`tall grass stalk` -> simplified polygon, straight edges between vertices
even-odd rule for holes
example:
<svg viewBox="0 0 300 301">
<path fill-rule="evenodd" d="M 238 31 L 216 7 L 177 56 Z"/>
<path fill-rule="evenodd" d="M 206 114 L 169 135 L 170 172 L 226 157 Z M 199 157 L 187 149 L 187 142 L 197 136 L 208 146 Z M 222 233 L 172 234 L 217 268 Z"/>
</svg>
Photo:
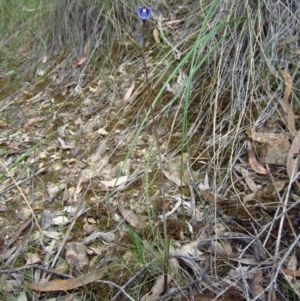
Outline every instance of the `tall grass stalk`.
<svg viewBox="0 0 300 301">
<path fill-rule="evenodd" d="M 145 51 L 145 35 L 146 19 L 142 19 L 142 59 L 144 67 L 145 73 L 146 83 L 148 95 L 147 93 L 147 99 L 146 104 L 150 107 L 152 122 L 153 131 L 157 147 L 157 151 L 161 178 L 161 193 L 163 205 L 163 221 L 164 243 L 164 248 L 165 248 L 164 252 L 165 256 L 164 273 L 164 292 L 168 291 L 167 290 L 168 278 L 168 264 L 169 258 L 168 239 L 167 235 L 166 214 L 165 186 L 163 170 L 162 159 L 162 155 L 159 142 L 154 114 L 154 110 L 151 101 L 152 91 L 149 82 L 147 65 Z M 142 10 L 149 10 L 149 13 L 152 13 L 150 8 L 143 7 Z"/>
</svg>

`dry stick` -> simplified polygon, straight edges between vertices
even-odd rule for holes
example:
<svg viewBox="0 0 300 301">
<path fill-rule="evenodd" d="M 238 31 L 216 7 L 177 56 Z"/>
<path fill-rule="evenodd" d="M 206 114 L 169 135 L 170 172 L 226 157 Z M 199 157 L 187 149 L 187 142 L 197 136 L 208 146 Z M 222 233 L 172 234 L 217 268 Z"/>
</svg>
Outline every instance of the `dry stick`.
<svg viewBox="0 0 300 301">
<path fill-rule="evenodd" d="M 274 288 L 275 270 L 276 272 L 278 257 L 281 240 L 282 231 L 284 222 L 286 215 L 285 213 L 281 218 L 280 221 L 277 239 L 276 241 L 275 252 L 273 259 L 273 271 L 272 269 L 273 279 L 271 279 L 271 281 L 272 284 L 269 289 L 268 294 L 268 301 L 271 301 L 272 297 L 272 293 Z M 283 201 L 281 198 L 280 200 L 283 206 L 282 207 L 282 212 L 286 212 L 287 208 L 288 201 L 289 197 L 289 192 L 291 189 L 291 188 L 293 181 L 292 182 L 293 179 L 291 177 L 288 187 L 288 191 L 286 194 L 284 202 Z M 295 172 L 295 167 L 297 166 L 294 166 L 293 175 Z"/>
<path fill-rule="evenodd" d="M 17 185 L 20 185 L 26 182 L 36 176 L 40 174 L 45 172 L 46 170 L 46 168 L 42 168 L 39 170 L 34 174 L 27 178 L 17 182 L 15 182 L 10 185 L 1 191 L 0 190 L 0 195 L 12 189 Z"/>
<path fill-rule="evenodd" d="M 43 235 L 42 230 L 39 224 L 39 221 L 38 221 L 33 208 L 29 202 L 27 198 L 23 192 L 21 188 L 13 176 L 10 176 L 10 177 L 14 183 L 15 187 L 16 186 L 20 193 L 27 205 L 30 210 L 34 220 L 35 220 L 36 224 L 41 235 Z M 6 172 L 8 170 L 2 161 L 3 160 L 0 160 L 0 163 Z M 41 243 L 43 246 L 44 247 L 42 240 L 41 239 Z"/>
<path fill-rule="evenodd" d="M 281 197 L 277 188 L 276 187 L 275 181 L 273 177 L 269 167 L 268 164 L 266 166 L 274 188 L 276 192 L 277 197 L 280 202 L 280 203 L 284 203 L 283 198 L 284 197 Z M 295 238 L 296 240 L 297 235 L 293 226 L 290 218 L 288 213 L 286 213 L 286 216 L 288 223 Z M 275 217 L 277 214 L 278 211 L 279 213 L 279 205 L 278 208 Z M 269 237 L 269 233 L 271 232 L 271 228 L 268 234 L 267 238 Z M 267 239 L 265 240 L 267 243 Z M 288 195 L 288 192 L 287 193 Z"/>
<path fill-rule="evenodd" d="M 68 274 L 63 273 L 52 270 L 40 265 L 36 264 L 31 264 L 33 265 L 28 265 L 17 268 L 11 269 L 0 270 L 0 274 L 5 274 L 16 273 L 24 270 L 35 269 L 41 270 L 45 272 L 50 273 L 57 276 L 70 279 L 73 279 L 74 277 Z"/>
<path fill-rule="evenodd" d="M 299 234 L 287 251 L 283 253 L 283 256 L 279 263 L 278 262 L 277 268 L 273 277 L 267 287 L 255 297 L 252 301 L 261 300 L 260 297 L 264 292 L 269 291 L 272 289 L 277 279 L 278 275 L 281 270 L 282 265 L 286 262 L 286 260 L 292 251 L 296 247 L 300 240 L 300 234 Z M 269 296 L 272 294 L 269 294 L 268 297 L 269 299 Z"/>
<path fill-rule="evenodd" d="M 120 292 L 122 292 L 127 299 L 131 301 L 135 301 L 131 296 L 127 294 L 123 288 L 123 287 L 120 286 L 110 281 L 98 280 L 97 279 L 96 283 L 101 283 L 106 284 L 113 287 L 117 288 Z"/>
<path fill-rule="evenodd" d="M 145 54 L 145 30 L 146 20 L 143 20 L 142 33 L 142 58 L 145 71 L 145 75 L 148 95 L 147 100 L 147 104 L 149 104 L 151 113 L 152 122 L 153 130 L 157 146 L 157 151 L 161 176 L 162 185 L 161 188 L 161 192 L 163 204 L 163 226 L 165 245 L 165 254 L 164 277 L 164 294 L 167 290 L 168 280 L 168 269 L 167 269 L 169 257 L 168 254 L 168 244 L 167 233 L 166 218 L 165 213 L 166 215 L 165 196 L 165 189 L 163 169 L 162 162 L 162 157 L 157 133 L 156 124 L 154 116 L 154 112 L 151 101 L 151 91 L 149 83 L 147 66 Z"/>
</svg>

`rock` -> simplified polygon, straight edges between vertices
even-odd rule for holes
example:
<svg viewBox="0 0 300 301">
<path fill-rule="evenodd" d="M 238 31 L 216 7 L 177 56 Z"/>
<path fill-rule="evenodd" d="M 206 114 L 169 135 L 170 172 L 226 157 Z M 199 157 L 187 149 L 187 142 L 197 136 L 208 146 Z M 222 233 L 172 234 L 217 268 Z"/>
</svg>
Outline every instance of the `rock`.
<svg viewBox="0 0 300 301">
<path fill-rule="evenodd" d="M 66 260 L 71 264 L 75 266 L 78 270 L 82 270 L 87 267 L 89 263 L 89 259 L 87 254 L 87 250 L 85 246 L 81 243 L 75 242 L 70 242 L 72 243 L 67 243 L 66 248 L 67 249 L 66 254 Z"/>
<path fill-rule="evenodd" d="M 286 139 L 279 139 L 277 140 L 272 140 L 263 144 L 261 151 L 261 155 L 260 162 L 264 164 L 286 165 L 287 155 L 290 148 L 290 144 L 288 140 Z"/>
</svg>

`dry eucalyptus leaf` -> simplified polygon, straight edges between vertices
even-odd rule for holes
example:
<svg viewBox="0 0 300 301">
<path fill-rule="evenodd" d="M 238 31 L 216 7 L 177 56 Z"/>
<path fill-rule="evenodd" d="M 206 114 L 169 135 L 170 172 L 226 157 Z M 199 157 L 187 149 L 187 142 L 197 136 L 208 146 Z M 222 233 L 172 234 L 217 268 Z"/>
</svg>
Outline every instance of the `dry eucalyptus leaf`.
<svg viewBox="0 0 300 301">
<path fill-rule="evenodd" d="M 17 247 L 16 245 L 12 247 L 13 248 L 8 249 L 4 252 L 0 254 L 0 260 L 3 261 L 7 259 L 16 251 Z"/>
<path fill-rule="evenodd" d="M 248 275 L 249 279 L 251 279 L 250 287 L 252 292 L 255 296 L 260 296 L 260 300 L 263 301 L 264 301 L 266 300 L 266 296 L 264 292 L 264 289 L 261 284 L 263 281 L 263 274 L 261 269 L 258 269 L 254 271 L 249 273 Z"/>
<path fill-rule="evenodd" d="M 286 268 L 292 270 L 297 270 L 298 263 L 297 258 L 295 255 L 296 254 L 291 254 L 293 255 L 289 258 Z M 292 281 L 294 277 L 292 276 L 287 275 L 284 277 L 290 281 Z"/>
<path fill-rule="evenodd" d="M 42 261 L 37 253 L 26 253 L 25 258 L 26 256 L 26 264 L 24 265 L 40 264 L 42 264 Z"/>
<path fill-rule="evenodd" d="M 39 118 L 37 117 L 33 117 L 35 118 L 28 119 L 25 123 L 23 127 L 23 129 L 27 129 L 28 128 L 33 124 L 39 121 Z"/>
<path fill-rule="evenodd" d="M 256 194 L 256 192 L 253 192 L 249 194 L 244 196 L 243 196 L 242 200 L 243 198 L 243 203 L 245 204 L 250 201 L 253 200 Z"/>
<path fill-rule="evenodd" d="M 282 107 L 285 112 L 286 112 L 288 116 L 287 117 L 288 128 L 291 133 L 295 133 L 296 132 L 295 123 L 295 115 L 292 107 L 286 100 L 282 99 L 279 98 L 278 100 Z"/>
<path fill-rule="evenodd" d="M 282 267 L 281 272 L 287 275 L 289 275 L 295 277 L 300 278 L 300 272 L 299 270 L 287 269 L 283 269 Z"/>
<path fill-rule="evenodd" d="M 222 243 L 221 243 L 217 241 L 213 241 L 212 244 L 213 248 L 217 255 L 224 256 L 228 257 L 228 256 L 232 255 L 232 250 L 231 246 L 229 242 L 224 240 Z"/>
<path fill-rule="evenodd" d="M 58 216 L 54 218 L 53 218 L 51 223 L 52 225 L 61 226 L 68 224 L 69 222 L 68 218 L 65 216 Z"/>
<path fill-rule="evenodd" d="M 165 216 L 166 218 L 171 215 L 182 205 L 182 201 L 180 197 L 178 198 L 174 197 L 177 201 L 172 210 L 171 210 L 165 214 Z M 162 221 L 164 217 L 163 215 L 159 215 L 159 217 Z"/>
<path fill-rule="evenodd" d="M 254 153 L 251 142 L 250 140 L 247 140 L 248 146 L 248 151 L 249 163 L 252 169 L 256 172 L 260 174 L 268 174 L 268 172 L 257 160 Z"/>
<path fill-rule="evenodd" d="M 215 206 L 219 206 L 225 204 L 226 202 L 222 199 L 216 196 L 211 192 L 207 190 L 200 190 L 200 193 L 202 197 L 203 197 L 205 201 L 208 201 L 211 205 Z"/>
<path fill-rule="evenodd" d="M 87 57 L 83 57 L 79 59 L 74 62 L 72 68 L 73 66 L 73 70 L 74 69 L 79 66 L 81 65 L 86 61 Z"/>
<path fill-rule="evenodd" d="M 132 226 L 139 229 L 145 228 L 147 225 L 142 219 L 133 212 L 130 210 L 124 209 L 123 207 L 119 206 L 119 210 L 125 220 Z"/>
<path fill-rule="evenodd" d="M 18 217 L 19 218 L 24 221 L 28 219 L 29 219 L 32 214 L 32 210 L 29 208 L 24 207 L 19 209 L 18 210 L 17 208 L 16 213 Z"/>
<path fill-rule="evenodd" d="M 161 44 L 161 41 L 159 37 L 159 32 L 157 28 L 156 27 L 153 31 L 154 40 L 155 40 L 157 44 Z"/>
<path fill-rule="evenodd" d="M 255 132 L 250 129 L 252 128 L 247 128 L 247 135 L 254 141 L 264 143 L 275 140 L 285 139 L 287 138 L 285 133 L 275 133 L 259 132 Z"/>
<path fill-rule="evenodd" d="M 68 273 L 70 269 L 70 266 L 66 261 L 62 261 L 58 263 L 55 267 L 55 272 L 62 273 Z"/>
<path fill-rule="evenodd" d="M 164 7 L 168 10 L 169 10 L 169 6 L 166 1 L 167 0 L 162 0 L 162 3 Z"/>
<path fill-rule="evenodd" d="M 42 234 L 47 237 L 53 239 L 58 240 L 63 239 L 64 234 L 60 232 L 52 231 L 42 231 Z"/>
<path fill-rule="evenodd" d="M 179 256 L 180 258 L 185 264 L 187 266 L 196 274 L 194 275 L 201 275 L 201 270 L 197 264 L 192 260 L 189 259 L 189 257 L 194 258 L 194 257 L 198 257 L 201 253 L 197 248 L 197 240 L 192 242 L 185 245 L 180 248 L 174 248 L 170 250 L 170 256 Z"/>
<path fill-rule="evenodd" d="M 180 179 L 176 177 L 171 175 L 168 171 L 164 170 L 163 171 L 163 172 L 166 178 L 173 182 L 179 187 L 183 186 L 181 185 L 185 186 L 183 182 L 181 181 L 180 180 Z"/>
<path fill-rule="evenodd" d="M 78 288 L 97 280 L 101 279 L 103 275 L 107 272 L 106 269 L 102 269 L 84 276 L 80 276 L 80 278 L 76 278 L 64 280 L 57 279 L 43 283 L 29 283 L 25 282 L 26 287 L 36 291 L 43 292 L 66 291 Z"/>
<path fill-rule="evenodd" d="M 279 181 L 275 181 L 274 183 L 276 191 L 279 192 L 283 190 L 286 184 L 286 181 L 282 181 L 278 180 Z"/>
<path fill-rule="evenodd" d="M 121 177 L 113 179 L 109 181 L 100 181 L 101 185 L 102 184 L 106 187 L 115 187 L 119 186 L 124 183 L 128 180 L 128 176 L 121 176 Z"/>
<path fill-rule="evenodd" d="M 84 48 L 83 55 L 85 57 L 89 56 L 88 55 L 89 50 L 90 46 L 90 37 L 88 37 L 87 41 Z"/>
<path fill-rule="evenodd" d="M 157 299 L 163 291 L 164 289 L 164 275 L 161 275 L 156 281 L 150 292 L 143 296 L 140 301 L 153 301 Z M 171 280 L 172 280 L 172 276 L 168 275 L 167 274 L 167 279 L 168 285 Z"/>
<path fill-rule="evenodd" d="M 93 251 L 93 253 L 99 256 L 103 255 L 105 253 L 106 249 L 107 248 L 100 245 L 97 245 L 93 247 L 89 247 L 89 249 Z"/>
<path fill-rule="evenodd" d="M 59 137 L 57 138 L 61 145 L 61 148 L 66 150 L 69 149 L 73 149 L 74 147 L 75 146 L 67 145 L 66 145 L 65 141 L 61 138 Z"/>
<path fill-rule="evenodd" d="M 252 192 L 256 192 L 258 189 L 257 185 L 255 183 L 251 177 L 249 176 L 249 172 L 241 166 L 240 165 L 236 165 L 235 168 L 239 173 L 241 173 L 245 180 L 248 187 L 249 187 Z"/>
<path fill-rule="evenodd" d="M 129 88 L 123 98 L 122 103 L 123 104 L 129 99 L 132 93 L 135 86 L 135 81 L 132 81 L 132 82 Z"/>
<path fill-rule="evenodd" d="M 184 21 L 183 19 L 179 19 L 177 20 L 173 20 L 165 22 L 165 23 L 167 26 L 170 25 L 176 24 L 180 23 Z"/>
<path fill-rule="evenodd" d="M 103 128 L 99 128 L 101 129 L 98 129 L 97 133 L 102 136 L 107 136 L 108 134 L 108 132 Z"/>
<path fill-rule="evenodd" d="M 180 269 L 180 265 L 177 259 L 178 258 L 171 258 L 169 263 L 171 272 L 172 277 L 173 276 L 178 275 L 178 273 Z"/>
<path fill-rule="evenodd" d="M 291 91 L 293 84 L 293 80 L 290 74 L 285 70 L 281 70 L 282 74 L 284 78 L 285 84 L 285 91 L 283 99 L 286 101 L 287 101 L 291 93 Z"/>
</svg>

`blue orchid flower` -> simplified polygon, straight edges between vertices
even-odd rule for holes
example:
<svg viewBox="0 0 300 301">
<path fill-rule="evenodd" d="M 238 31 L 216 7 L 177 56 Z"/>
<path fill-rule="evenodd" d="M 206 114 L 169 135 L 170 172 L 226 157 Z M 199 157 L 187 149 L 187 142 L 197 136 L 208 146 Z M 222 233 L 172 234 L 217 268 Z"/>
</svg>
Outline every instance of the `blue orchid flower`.
<svg viewBox="0 0 300 301">
<path fill-rule="evenodd" d="M 152 9 L 151 11 L 151 7 L 143 6 L 139 6 L 137 9 L 138 15 L 140 19 L 145 20 L 149 19 L 151 15 Z"/>
</svg>

